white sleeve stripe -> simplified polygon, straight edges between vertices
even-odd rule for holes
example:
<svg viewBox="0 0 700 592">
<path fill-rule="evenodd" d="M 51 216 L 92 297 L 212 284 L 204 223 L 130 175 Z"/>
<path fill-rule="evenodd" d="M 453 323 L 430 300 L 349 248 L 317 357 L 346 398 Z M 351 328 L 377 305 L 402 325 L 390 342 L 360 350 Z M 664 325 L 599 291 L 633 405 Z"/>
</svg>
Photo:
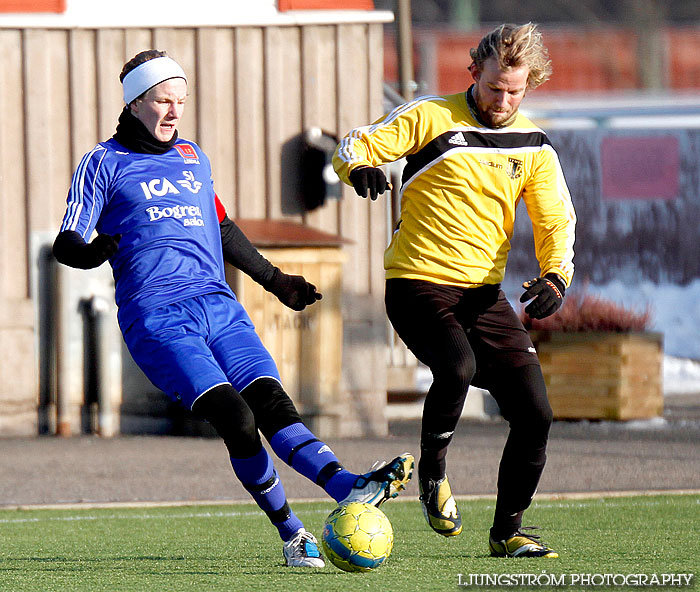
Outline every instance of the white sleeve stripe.
<svg viewBox="0 0 700 592">
<path fill-rule="evenodd" d="M 106 155 L 106 149 L 99 145 L 83 156 L 73 177 L 67 210 L 61 230 L 75 230 L 80 222 L 80 216 L 83 210 L 84 205 L 85 177 L 88 165 L 92 158 L 98 151 L 102 151 L 96 171 L 96 173 L 99 171 L 102 161 Z M 93 198 L 88 227 L 89 227 L 92 220 L 94 209 L 94 200 Z M 96 174 L 92 182 L 92 197 L 94 198 Z"/>
<path fill-rule="evenodd" d="M 342 161 L 349 163 L 359 160 L 359 156 L 355 152 L 352 147 L 355 139 L 361 137 L 362 131 L 368 129 L 366 125 L 365 127 L 357 128 L 353 129 L 346 137 L 341 140 L 340 147 L 338 153 L 338 155 Z"/>
<path fill-rule="evenodd" d="M 393 110 L 384 118 L 369 127 L 369 133 L 372 134 L 378 129 L 391 123 L 401 115 L 414 109 L 425 102 L 434 101 L 447 101 L 444 97 L 430 95 L 426 95 L 404 104 L 397 107 Z"/>
<path fill-rule="evenodd" d="M 85 171 L 92 155 L 101 147 L 97 146 L 83 157 L 73 177 L 70 194 L 70 200 L 68 203 L 68 210 L 65 217 L 63 226 L 61 230 L 75 230 L 79 219 L 79 215 L 82 210 L 82 193 Z"/>
<path fill-rule="evenodd" d="M 353 148 L 355 140 L 360 138 L 365 134 L 370 135 L 374 133 L 378 130 L 390 124 L 401 115 L 415 108 L 421 104 L 430 101 L 447 101 L 444 97 L 430 95 L 426 95 L 404 104 L 398 106 L 384 117 L 383 119 L 374 124 L 355 128 L 349 132 L 345 138 L 341 141 L 338 153 L 339 158 L 344 162 L 349 163 L 357 162 L 360 158 Z"/>
<path fill-rule="evenodd" d="M 561 165 L 558 158 L 556 158 L 556 151 L 551 147 L 547 145 L 547 149 L 551 150 L 555 155 L 555 161 L 557 172 L 557 184 L 559 188 L 559 195 L 568 217 L 566 247 L 564 258 L 560 263 L 561 269 L 567 274 L 570 279 L 573 275 L 574 269 L 573 257 L 574 259 L 574 249 L 576 216 L 571 196 L 567 186 Z"/>
</svg>

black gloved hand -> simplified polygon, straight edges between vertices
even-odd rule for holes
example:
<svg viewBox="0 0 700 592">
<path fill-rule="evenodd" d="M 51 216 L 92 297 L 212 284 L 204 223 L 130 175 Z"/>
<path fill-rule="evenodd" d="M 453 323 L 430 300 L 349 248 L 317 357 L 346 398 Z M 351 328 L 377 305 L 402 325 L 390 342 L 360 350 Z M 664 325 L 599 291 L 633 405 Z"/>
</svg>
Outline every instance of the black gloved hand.
<svg viewBox="0 0 700 592">
<path fill-rule="evenodd" d="M 565 282 L 561 277 L 554 273 L 548 273 L 543 277 L 534 278 L 524 283 L 523 286 L 526 290 L 520 297 L 520 302 L 524 302 L 533 299 L 525 308 L 525 312 L 531 319 L 543 319 L 553 314 L 561 307 L 565 293 Z"/>
<path fill-rule="evenodd" d="M 274 274 L 269 283 L 265 286 L 267 290 L 274 294 L 284 305 L 296 311 L 301 311 L 308 305 L 315 303 L 318 300 L 322 299 L 322 294 L 318 292 L 314 285 L 306 281 L 304 277 L 297 275 L 289 275 L 276 268 Z"/>
<path fill-rule="evenodd" d="M 80 269 L 91 269 L 99 266 L 112 256 L 117 251 L 119 242 L 121 238 L 121 234 L 114 235 L 100 234 L 91 243 L 87 244 L 77 231 L 62 231 L 57 236 L 53 246 L 53 253 L 59 263 Z"/>
<path fill-rule="evenodd" d="M 106 261 L 115 254 L 118 249 L 119 243 L 122 237 L 121 234 L 112 235 L 104 234 L 99 234 L 92 242 L 85 245 L 83 253 L 85 263 L 90 268 L 97 267 Z"/>
<path fill-rule="evenodd" d="M 383 194 L 386 190 L 388 186 L 387 180 L 383 171 L 379 168 L 367 166 L 362 166 L 350 171 L 349 178 L 357 194 L 362 197 L 366 198 L 369 191 L 369 196 L 371 200 L 376 200 L 379 194 Z"/>
</svg>

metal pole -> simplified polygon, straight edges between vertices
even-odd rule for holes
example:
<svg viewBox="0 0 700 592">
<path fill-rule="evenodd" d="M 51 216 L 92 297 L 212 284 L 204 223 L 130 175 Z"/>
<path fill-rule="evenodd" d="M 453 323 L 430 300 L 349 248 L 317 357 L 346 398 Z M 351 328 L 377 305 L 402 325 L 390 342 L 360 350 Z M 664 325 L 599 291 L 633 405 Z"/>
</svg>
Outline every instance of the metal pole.
<svg viewBox="0 0 700 592">
<path fill-rule="evenodd" d="M 67 273 L 63 265 L 56 265 L 56 357 L 57 361 L 56 404 L 56 435 L 67 437 L 72 436 L 70 394 L 70 376 L 71 370 L 69 362 L 69 304 L 67 284 Z"/>
<path fill-rule="evenodd" d="M 667 57 L 664 42 L 665 4 L 656 0 L 628 0 L 630 19 L 637 37 L 637 66 L 639 82 L 642 89 L 658 91 L 668 87 Z"/>
<path fill-rule="evenodd" d="M 103 298 L 92 296 L 91 305 L 95 326 L 95 351 L 97 358 L 96 370 L 97 404 L 98 415 L 96 428 L 99 435 L 103 437 L 112 437 L 115 433 L 115 422 L 111 394 L 111 383 L 110 360 L 111 351 L 106 324 L 106 316 L 109 310 L 109 303 Z"/>
<path fill-rule="evenodd" d="M 80 308 L 83 315 L 84 327 L 84 420 L 84 431 L 106 437 L 114 436 L 114 426 L 110 387 L 111 383 L 110 374 L 110 348 L 107 336 L 105 317 L 109 309 L 109 302 L 98 296 L 94 295 L 80 302 Z"/>
<path fill-rule="evenodd" d="M 412 21 L 410 0 L 397 0 L 397 11 L 398 15 L 397 30 L 398 31 L 397 40 L 399 74 L 400 90 L 401 94 L 405 100 L 412 100 L 415 88 L 413 59 Z"/>
<path fill-rule="evenodd" d="M 468 31 L 476 29 L 479 25 L 479 0 L 451 0 L 451 24 L 464 31 Z"/>
<path fill-rule="evenodd" d="M 40 316 L 41 353 L 40 358 L 40 382 L 39 433 L 47 433 L 53 435 L 57 433 L 57 378 L 58 374 L 57 359 L 57 346 L 58 332 L 57 321 L 58 311 L 56 305 L 58 301 L 57 292 L 57 284 L 58 264 L 52 254 L 51 246 L 44 246 L 41 251 L 40 260 L 40 277 L 43 281 L 39 280 Z"/>
</svg>

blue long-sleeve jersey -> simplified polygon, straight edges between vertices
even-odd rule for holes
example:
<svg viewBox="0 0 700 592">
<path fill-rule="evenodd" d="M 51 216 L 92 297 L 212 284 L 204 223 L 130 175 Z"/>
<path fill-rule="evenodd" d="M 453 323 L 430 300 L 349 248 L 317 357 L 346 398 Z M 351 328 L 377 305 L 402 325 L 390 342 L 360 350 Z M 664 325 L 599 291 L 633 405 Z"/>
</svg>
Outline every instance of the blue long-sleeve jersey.
<svg viewBox="0 0 700 592">
<path fill-rule="evenodd" d="M 77 231 L 87 243 L 93 231 L 113 235 L 122 234 L 118 251 L 110 260 L 114 275 L 119 324 L 123 332 L 143 313 L 167 304 L 207 293 L 222 292 L 233 295 L 225 279 L 220 231 L 209 159 L 195 143 L 180 139 L 168 152 L 159 155 L 130 152 L 112 138 L 97 145 L 83 157 L 73 176 L 61 231 Z"/>
</svg>

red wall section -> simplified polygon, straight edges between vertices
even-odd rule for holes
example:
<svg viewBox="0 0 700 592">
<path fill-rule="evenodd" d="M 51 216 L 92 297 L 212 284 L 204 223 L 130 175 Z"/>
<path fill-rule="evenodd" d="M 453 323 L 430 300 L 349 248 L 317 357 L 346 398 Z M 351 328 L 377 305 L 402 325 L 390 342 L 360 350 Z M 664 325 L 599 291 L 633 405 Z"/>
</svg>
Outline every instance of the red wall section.
<svg viewBox="0 0 700 592">
<path fill-rule="evenodd" d="M 670 68 L 670 87 L 677 89 L 700 89 L 700 29 L 677 29 L 670 32 L 667 37 L 666 50 L 669 56 Z"/>
<path fill-rule="evenodd" d="M 323 9 L 346 9 L 373 10 L 374 6 L 373 0 L 278 0 L 278 7 L 279 11 L 294 10 Z"/>
<path fill-rule="evenodd" d="M 66 11 L 66 0 L 0 0 L 0 13 L 33 13 L 42 12 L 61 13 Z"/>
<path fill-rule="evenodd" d="M 543 31 L 553 67 L 553 77 L 542 87 L 545 92 L 563 91 L 580 92 L 584 91 L 633 90 L 640 88 L 637 51 L 637 35 L 632 31 L 620 29 L 586 29 L 557 28 Z M 428 92 L 447 94 L 464 90 L 472 81 L 467 69 L 471 61 L 469 50 L 477 45 L 486 30 L 471 33 L 431 30 L 414 31 L 414 61 L 417 80 L 435 80 L 438 88 L 429 88 Z M 673 91 L 700 90 L 700 29 L 668 29 L 663 33 L 669 77 L 668 84 Z M 392 32 L 385 35 L 385 79 L 392 84 L 398 81 L 396 41 Z M 434 63 L 420 63 L 421 55 L 435 56 Z M 429 51 L 420 51 L 422 44 L 430 44 L 434 47 Z"/>
</svg>

